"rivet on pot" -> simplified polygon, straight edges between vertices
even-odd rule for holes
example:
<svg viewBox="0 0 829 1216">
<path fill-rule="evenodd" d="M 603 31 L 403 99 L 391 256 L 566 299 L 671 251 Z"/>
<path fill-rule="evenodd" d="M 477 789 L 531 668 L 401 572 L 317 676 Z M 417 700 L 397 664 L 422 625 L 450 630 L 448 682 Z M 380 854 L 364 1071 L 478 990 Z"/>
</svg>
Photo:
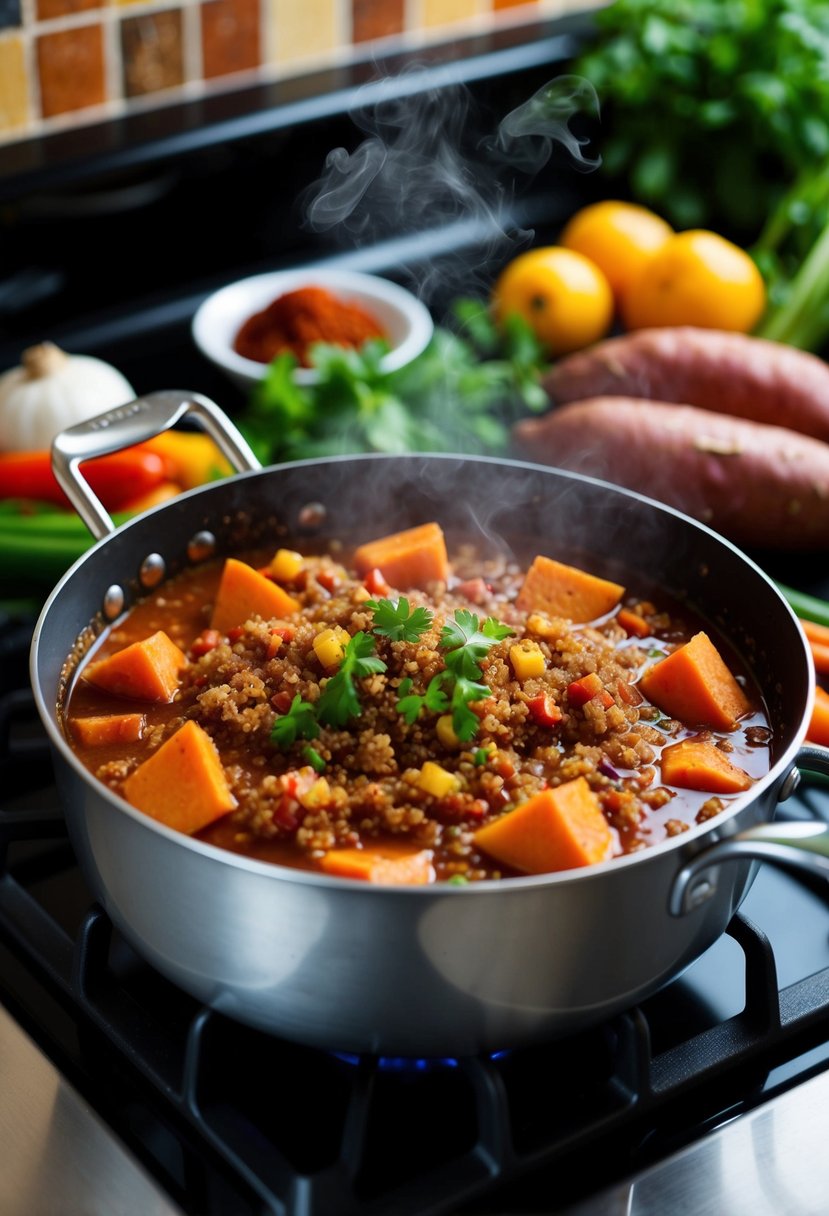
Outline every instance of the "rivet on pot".
<svg viewBox="0 0 829 1216">
<path fill-rule="evenodd" d="M 213 556 L 216 550 L 216 537 L 212 532 L 205 530 L 195 534 L 188 543 L 187 550 L 188 559 L 192 564 L 204 561 Z"/>
<path fill-rule="evenodd" d="M 712 898 L 716 891 L 716 886 L 709 878 L 702 877 L 686 892 L 685 905 L 687 910 L 691 910 L 697 908 Z"/>
<path fill-rule="evenodd" d="M 106 591 L 104 595 L 103 606 L 103 614 L 106 619 L 110 621 L 114 620 L 122 611 L 124 607 L 125 597 L 123 589 L 118 585 L 111 585 Z"/>
<path fill-rule="evenodd" d="M 313 531 L 319 529 L 324 524 L 327 514 L 327 509 L 322 503 L 316 502 L 306 504 L 298 513 L 297 520 L 298 526 L 306 531 Z"/>
<path fill-rule="evenodd" d="M 801 778 L 800 770 L 796 768 L 792 768 L 783 781 L 778 792 L 778 801 L 783 802 L 791 796 L 799 786 Z"/>
<path fill-rule="evenodd" d="M 151 588 L 157 586 L 165 576 L 166 570 L 166 565 L 162 556 L 157 553 L 152 553 L 144 559 L 139 571 L 139 578 L 141 585 L 145 588 Z"/>
</svg>

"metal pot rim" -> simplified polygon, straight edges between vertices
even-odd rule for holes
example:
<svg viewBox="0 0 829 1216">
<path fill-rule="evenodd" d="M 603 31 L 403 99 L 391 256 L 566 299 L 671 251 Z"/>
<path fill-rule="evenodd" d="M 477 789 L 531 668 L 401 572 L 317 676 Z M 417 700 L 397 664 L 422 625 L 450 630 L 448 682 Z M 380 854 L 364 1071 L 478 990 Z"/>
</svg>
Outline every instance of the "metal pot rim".
<svg viewBox="0 0 829 1216">
<path fill-rule="evenodd" d="M 65 587 L 81 576 L 82 569 L 106 546 L 117 543 L 151 517 L 162 516 L 184 500 L 221 494 L 230 482 L 270 477 L 283 471 L 358 462 L 443 461 L 511 468 L 595 486 L 674 518 L 706 535 L 766 583 L 801 636 L 812 691 L 814 682 L 805 643 L 794 613 L 769 576 L 733 543 L 709 527 L 660 502 L 595 477 L 512 458 L 446 453 L 414 453 L 392 454 L 374 452 L 304 459 L 235 474 L 229 478 L 197 487 L 136 517 L 98 541 L 65 572 L 46 600 L 36 624 L 30 654 L 30 678 L 37 708 L 51 743 L 82 780 L 89 782 L 111 803 L 145 829 L 181 847 L 241 870 L 295 884 L 365 891 L 367 884 L 356 879 L 337 878 L 250 858 L 182 834 L 141 813 L 96 778 L 79 760 L 58 726 L 56 708 L 47 705 L 38 676 L 39 641 L 44 624 L 51 615 Z M 681 860 L 695 852 L 699 843 L 722 839 L 739 830 L 733 825 L 746 806 L 790 773 L 803 742 L 809 719 L 808 701 L 791 741 L 766 774 L 719 815 L 676 836 L 632 853 L 579 869 L 505 878 L 495 881 L 464 885 L 388 886 L 369 883 L 369 889 L 397 899 L 431 899 L 446 895 L 461 898 L 482 898 L 496 890 L 505 893 L 581 882 L 640 865 L 674 851 Z"/>
</svg>

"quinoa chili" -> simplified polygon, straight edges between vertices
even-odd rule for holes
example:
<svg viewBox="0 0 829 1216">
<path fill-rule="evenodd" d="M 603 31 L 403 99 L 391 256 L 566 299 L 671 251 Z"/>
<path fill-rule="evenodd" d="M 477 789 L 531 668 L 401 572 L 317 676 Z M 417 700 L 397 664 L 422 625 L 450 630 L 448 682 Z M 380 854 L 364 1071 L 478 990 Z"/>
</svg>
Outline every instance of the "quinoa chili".
<svg viewBox="0 0 829 1216">
<path fill-rule="evenodd" d="M 702 742 L 749 786 L 768 770 L 771 733 L 758 690 L 721 639 L 714 639 L 738 684 L 744 712 L 726 727 L 675 718 L 641 692 L 640 677 L 707 628 L 692 612 L 630 578 L 611 609 L 584 623 L 520 604 L 527 571 L 516 562 L 489 559 L 465 547 L 453 553 L 443 578 L 427 578 L 421 586 L 393 587 L 378 568 L 357 572 L 352 555 L 333 545 L 323 554 L 249 553 L 238 556 L 284 594 L 290 610 L 276 615 L 252 614 L 227 629 L 210 627 L 224 565 L 220 561 L 181 574 L 143 600 L 106 634 L 76 679 L 63 716 L 68 739 L 85 766 L 110 789 L 130 800 L 131 776 L 187 723 L 196 723 L 215 745 L 229 802 L 193 834 L 213 844 L 269 862 L 382 882 L 478 882 L 533 872 L 491 854 L 475 835 L 544 795 L 582 779 L 608 833 L 608 857 L 648 848 L 718 814 L 738 794 L 668 782 L 662 770 L 668 748 L 682 741 Z M 160 631 L 185 655 L 170 699 L 119 696 L 84 677 L 84 669 Z M 105 733 L 83 726 L 114 717 L 127 723 Z M 391 866 L 361 867 L 375 853 Z"/>
</svg>

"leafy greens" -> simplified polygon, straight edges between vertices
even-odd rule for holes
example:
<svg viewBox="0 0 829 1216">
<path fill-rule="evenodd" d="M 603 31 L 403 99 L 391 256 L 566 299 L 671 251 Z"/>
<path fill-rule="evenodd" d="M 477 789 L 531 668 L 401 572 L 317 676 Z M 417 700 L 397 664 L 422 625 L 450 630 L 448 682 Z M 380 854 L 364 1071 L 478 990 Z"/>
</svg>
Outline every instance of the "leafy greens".
<svg viewBox="0 0 829 1216">
<path fill-rule="evenodd" d="M 417 359 L 398 371 L 384 372 L 380 363 L 387 346 L 378 340 L 366 343 L 359 351 L 319 343 L 312 348 L 311 361 L 319 373 L 318 383 L 309 387 L 295 384 L 292 374 L 297 362 L 291 354 L 280 355 L 270 364 L 238 419 L 238 425 L 263 463 L 357 452 L 457 451 L 500 455 L 508 449 L 510 425 L 521 416 L 546 409 L 549 401 L 538 380 L 546 358 L 528 326 L 515 316 L 502 331 L 497 331 L 483 302 L 465 299 L 454 303 L 451 315 L 454 328 L 437 327 L 428 348 Z"/>
</svg>

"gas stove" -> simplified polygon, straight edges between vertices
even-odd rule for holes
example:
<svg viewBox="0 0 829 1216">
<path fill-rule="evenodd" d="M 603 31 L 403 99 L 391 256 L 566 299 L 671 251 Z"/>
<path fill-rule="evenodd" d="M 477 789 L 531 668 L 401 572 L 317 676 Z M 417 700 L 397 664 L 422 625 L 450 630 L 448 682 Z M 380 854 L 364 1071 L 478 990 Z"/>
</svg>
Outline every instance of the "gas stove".
<svg viewBox="0 0 829 1216">
<path fill-rule="evenodd" d="M 807 1082 L 829 1083 L 829 912 L 824 891 L 764 868 L 724 936 L 664 991 L 603 1025 L 546 1045 L 481 1057 L 446 1059 L 357 1057 L 302 1047 L 246 1028 L 182 994 L 131 951 L 88 892 L 66 838 L 47 747 L 27 688 L 13 686 L 0 699 L 0 841 L 3 863 L 0 881 L 0 1041 L 6 1076 L 0 1119 L 7 1142 L 24 1144 L 0 1187 L 6 1211 L 119 1210 L 106 1204 L 123 1191 L 132 1196 L 121 1211 L 348 1216 L 359 1213 L 566 1213 L 641 1209 L 594 1206 L 606 1194 L 627 1195 L 630 1175 L 671 1180 L 670 1164 L 719 1143 L 718 1137 L 813 1092 Z M 814 788 L 787 802 L 786 817 L 829 817 L 829 795 Z M 73 1152 L 68 1177 L 77 1189 L 68 1210 L 50 1167 L 64 1134 Z M 8 619 L 2 629 L 24 646 L 27 621 Z M 797 1177 L 827 1176 L 824 1161 L 809 1157 Z M 817 1212 L 819 1207 L 798 1206 L 795 1187 L 786 1213 Z M 660 1194 L 657 1181 L 638 1181 L 639 1195 Z M 34 1117 L 19 1123 L 21 1092 L 23 1109 L 34 1106 Z M 773 1153 L 765 1167 L 776 1178 Z"/>
<path fill-rule="evenodd" d="M 549 1044 L 484 1057 L 418 1060 L 329 1054 L 245 1028 L 180 992 L 132 951 L 87 890 L 67 840 L 47 744 L 29 690 L 27 659 L 34 618 L 29 607 L 9 605 L 0 622 L 0 1130 L 7 1152 L 0 1178 L 0 1207 L 5 1213 L 152 1212 L 173 1216 L 405 1216 L 675 1212 L 814 1214 L 824 1210 L 829 1166 L 816 1136 L 829 1089 L 829 905 L 823 885 L 763 867 L 725 935 L 665 990 L 600 1026 Z M 44 338 L 115 363 L 139 393 L 180 386 L 209 395 L 232 415 L 244 398 L 195 351 L 188 328 L 197 304 L 215 287 L 248 273 L 317 261 L 337 262 L 409 282 L 427 258 L 434 281 L 452 293 L 458 264 L 481 266 L 492 235 L 486 217 L 440 218 L 425 231 L 392 230 L 348 247 L 307 229 L 296 203 L 314 181 L 330 148 L 357 142 L 351 112 L 369 77 L 352 68 L 350 74 L 261 90 L 90 131 L 1 152 L 3 221 L 14 238 L 0 291 L 0 367 L 16 364 L 23 346 Z M 584 31 L 570 22 L 551 22 L 519 41 L 514 34 L 468 42 L 455 55 L 455 75 L 480 106 L 503 115 L 566 66 Z M 551 233 L 597 185 L 555 161 L 501 216 L 515 232 Z M 829 794 L 817 785 L 803 788 L 780 808 L 784 817 L 829 819 Z M 778 557 L 771 573 L 816 595 L 829 591 L 821 573 Z M 446 63 L 435 63 L 423 87 L 446 88 Z"/>
</svg>

